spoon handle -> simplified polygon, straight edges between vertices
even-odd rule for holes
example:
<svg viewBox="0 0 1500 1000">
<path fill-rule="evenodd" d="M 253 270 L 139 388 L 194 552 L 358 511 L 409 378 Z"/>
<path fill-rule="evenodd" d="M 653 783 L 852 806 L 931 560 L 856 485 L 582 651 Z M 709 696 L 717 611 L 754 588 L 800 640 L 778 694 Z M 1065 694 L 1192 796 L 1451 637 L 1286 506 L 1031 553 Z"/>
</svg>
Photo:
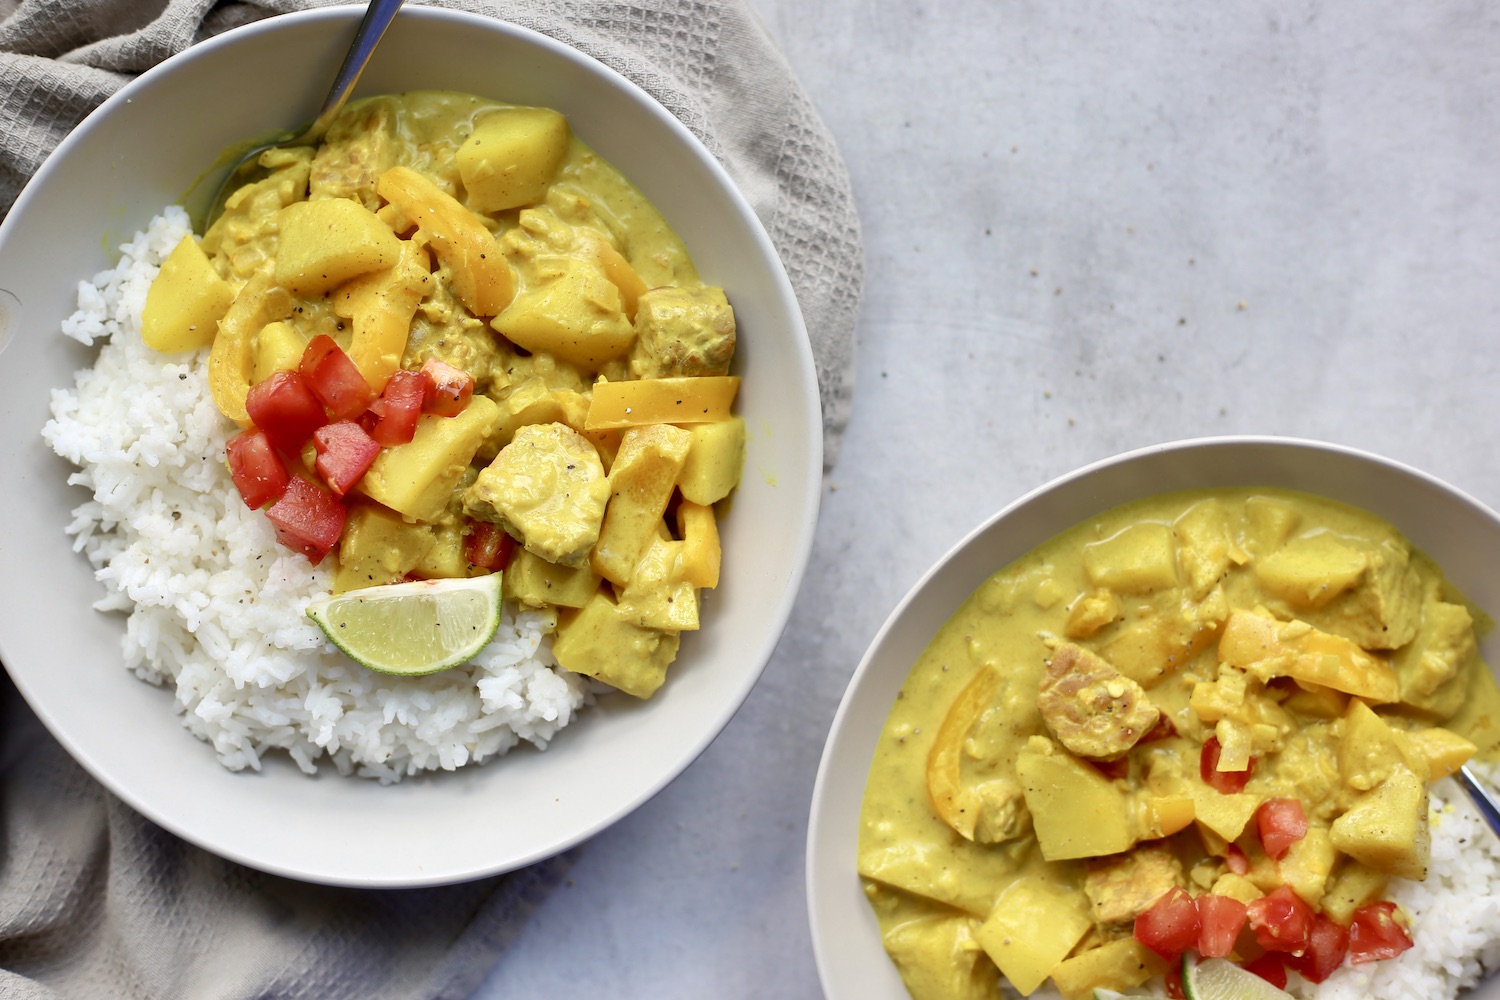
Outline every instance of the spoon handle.
<svg viewBox="0 0 1500 1000">
<path fill-rule="evenodd" d="M 1478 780 L 1465 764 L 1456 775 L 1480 813 L 1492 830 L 1500 837 L 1500 805 L 1490 793 Z"/>
<path fill-rule="evenodd" d="M 321 138 L 348 98 L 380 40 L 402 5 L 403 0 L 371 0 L 348 51 L 335 77 L 328 96 L 307 134 L 314 141 Z"/>
</svg>

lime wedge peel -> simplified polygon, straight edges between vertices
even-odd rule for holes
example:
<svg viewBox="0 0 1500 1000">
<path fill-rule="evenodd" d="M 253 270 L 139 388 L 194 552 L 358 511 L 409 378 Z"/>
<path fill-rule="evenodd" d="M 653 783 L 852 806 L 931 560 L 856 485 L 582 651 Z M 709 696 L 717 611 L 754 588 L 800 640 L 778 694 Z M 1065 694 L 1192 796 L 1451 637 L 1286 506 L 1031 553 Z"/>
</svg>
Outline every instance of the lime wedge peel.
<svg viewBox="0 0 1500 1000">
<path fill-rule="evenodd" d="M 341 651 L 366 668 L 383 673 L 402 676 L 420 676 L 439 672 L 472 660 L 492 640 L 501 619 L 501 573 L 478 577 L 402 583 L 354 590 L 309 602 L 306 613 Z"/>
<path fill-rule="evenodd" d="M 1256 975 L 1222 958 L 1195 959 L 1189 952 L 1183 956 L 1182 971 L 1183 991 L 1187 1000 L 1292 1000 L 1291 995 Z"/>
</svg>

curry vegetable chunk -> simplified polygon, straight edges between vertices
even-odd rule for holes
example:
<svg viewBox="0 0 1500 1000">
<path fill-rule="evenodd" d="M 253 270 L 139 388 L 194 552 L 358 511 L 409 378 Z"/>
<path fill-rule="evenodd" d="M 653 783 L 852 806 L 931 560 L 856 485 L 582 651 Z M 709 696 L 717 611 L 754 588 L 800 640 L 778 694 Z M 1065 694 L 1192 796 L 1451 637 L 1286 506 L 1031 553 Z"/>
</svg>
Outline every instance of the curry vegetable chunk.
<svg viewBox="0 0 1500 1000">
<path fill-rule="evenodd" d="M 683 631 L 700 627 L 700 592 L 718 584 L 722 555 L 716 506 L 739 485 L 746 428 L 732 410 L 740 379 L 731 374 L 737 334 L 733 309 L 722 289 L 702 282 L 682 242 L 640 192 L 572 133 L 562 113 L 444 92 L 418 92 L 354 101 L 334 122 L 320 148 L 267 151 L 259 161 L 264 176 L 234 192 L 209 232 L 183 241 L 149 291 L 147 341 L 160 352 L 204 349 L 214 403 L 243 432 L 229 443 L 227 461 L 246 504 L 271 509 L 279 539 L 316 561 L 332 560 L 336 592 L 427 579 L 502 573 L 505 598 L 558 615 L 555 653 L 561 664 L 644 699 L 662 685 Z"/>
<path fill-rule="evenodd" d="M 881 734 L 861 807 L 858 868 L 890 954 L 910 993 L 920 1000 L 993 994 L 995 976 L 1026 996 L 1049 982 L 1070 1000 L 1137 987 L 1161 973 L 1187 948 L 1236 961 L 1283 961 L 1305 971 L 1314 954 L 1342 962 L 1347 938 L 1311 930 L 1379 913 L 1393 879 L 1424 879 L 1429 861 L 1428 786 L 1475 756 L 1500 750 L 1500 692 L 1479 654 L 1476 629 L 1487 622 L 1397 530 L 1364 512 L 1324 499 L 1270 488 L 1174 493 L 1125 505 L 1076 526 L 994 575 L 961 606 L 913 666 Z M 1173 906 L 1193 916 L 1189 938 L 1169 934 Z M 1301 924 L 1266 916 L 1305 911 Z"/>
</svg>

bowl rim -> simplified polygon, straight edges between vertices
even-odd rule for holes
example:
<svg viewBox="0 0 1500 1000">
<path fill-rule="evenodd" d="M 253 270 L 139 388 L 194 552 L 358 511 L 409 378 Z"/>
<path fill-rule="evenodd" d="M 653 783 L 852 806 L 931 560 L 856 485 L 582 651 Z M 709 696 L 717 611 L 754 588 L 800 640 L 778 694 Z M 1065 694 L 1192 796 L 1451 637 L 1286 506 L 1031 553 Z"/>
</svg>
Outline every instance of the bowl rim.
<svg viewBox="0 0 1500 1000">
<path fill-rule="evenodd" d="M 849 819 L 844 809 L 836 812 L 830 801 L 835 791 L 835 769 L 844 741 L 855 738 L 847 733 L 860 691 L 873 671 L 882 650 L 926 589 L 972 546 L 1002 522 L 1054 492 L 1113 469 L 1155 456 L 1247 447 L 1274 449 L 1278 452 L 1335 456 L 1382 468 L 1449 497 L 1495 525 L 1500 525 L 1500 513 L 1452 484 L 1404 462 L 1368 450 L 1318 439 L 1281 435 L 1233 434 L 1184 438 L 1136 448 L 1098 459 L 1055 477 L 1009 501 L 965 533 L 920 574 L 895 605 L 871 639 L 845 689 L 831 723 L 814 780 L 804 857 L 806 907 L 817 969 L 824 994 L 833 1000 L 854 1000 L 841 991 L 840 968 L 834 961 L 835 942 L 828 912 L 835 907 L 832 882 L 840 876 L 827 870 L 832 861 L 831 842 L 847 845 L 855 832 L 836 825 Z M 848 884 L 859 884 L 852 856 L 844 859 Z M 862 767 L 858 793 L 862 797 L 868 761 L 861 753 Z M 1127 501 L 1117 498 L 1100 504 L 1099 513 Z M 1027 542 L 1027 550 L 1047 541 L 1042 538 Z M 1156 491 L 1166 494 L 1187 487 L 1173 486 Z M 840 927 L 840 933 L 860 933 L 863 929 Z M 923 649 L 934 636 L 920 637 Z M 1139 497 L 1154 495 L 1149 490 L 1135 495 Z"/>
<path fill-rule="evenodd" d="M 363 887 L 405 887 L 448 884 L 513 870 L 560 853 L 599 833 L 645 804 L 690 766 L 733 718 L 769 664 L 791 612 L 811 556 L 821 498 L 822 428 L 808 427 L 807 440 L 785 455 L 780 487 L 798 516 L 782 523 L 786 571 L 776 580 L 777 598 L 759 608 L 767 624 L 753 644 L 736 651 L 741 660 L 754 661 L 714 699 L 719 711 L 705 715 L 705 725 L 672 757 L 672 765 L 631 791 L 628 802 L 563 836 L 497 862 L 399 873 L 326 871 L 205 840 L 186 817 L 163 812 L 142 790 L 117 783 L 97 754 L 77 745 L 65 726 L 34 693 L 26 675 L 5 666 L 19 692 L 50 733 L 95 780 L 147 818 L 184 839 L 228 859 L 263 871 L 312 882 Z M 793 351 L 798 381 L 777 391 L 794 394 L 814 422 L 820 413 L 814 362 L 802 315 L 783 262 L 744 193 L 698 137 L 642 87 L 593 56 L 548 35 L 500 18 L 454 9 L 409 5 L 397 15 L 396 28 L 405 20 L 483 30 L 501 41 L 523 44 L 628 96 L 629 102 L 674 134 L 680 147 L 743 222 L 747 249 L 764 261 L 766 280 L 777 296 L 765 309 L 786 326 L 786 349 Z M 327 23 L 329 31 L 355 23 L 364 6 L 341 5 L 277 14 L 226 31 L 171 56 L 133 78 L 91 112 L 51 152 L 25 186 L 0 226 L 0 250 L 8 244 L 58 169 L 110 115 L 192 63 L 217 59 L 243 42 L 280 31 Z M 423 775 L 412 780 L 457 781 L 455 775 Z M 0 316 L 0 349 L 10 345 Z M 324 763 L 325 780 L 342 780 Z M 493 762 L 482 770 L 494 771 L 504 762 Z"/>
</svg>

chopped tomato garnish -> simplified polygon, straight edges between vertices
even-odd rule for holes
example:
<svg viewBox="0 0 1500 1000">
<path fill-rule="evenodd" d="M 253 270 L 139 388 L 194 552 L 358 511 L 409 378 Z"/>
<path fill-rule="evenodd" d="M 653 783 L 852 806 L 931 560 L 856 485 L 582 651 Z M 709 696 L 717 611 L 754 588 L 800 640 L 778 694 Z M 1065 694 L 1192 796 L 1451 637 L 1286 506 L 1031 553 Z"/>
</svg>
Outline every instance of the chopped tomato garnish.
<svg viewBox="0 0 1500 1000">
<path fill-rule="evenodd" d="M 466 408 L 475 386 L 473 377 L 467 372 L 434 357 L 429 357 L 420 370 L 432 380 L 432 388 L 425 407 L 426 411 L 443 416 L 456 416 Z"/>
<path fill-rule="evenodd" d="M 1255 818 L 1261 842 L 1268 856 L 1277 860 L 1285 856 L 1290 847 L 1306 835 L 1308 828 L 1308 822 L 1300 800 L 1293 798 L 1273 798 L 1265 801 L 1258 807 Z"/>
<path fill-rule="evenodd" d="M 314 467 L 335 496 L 343 497 L 356 485 L 380 453 L 380 445 L 356 422 L 346 420 L 325 425 L 313 433 L 313 440 L 317 455 Z"/>
<path fill-rule="evenodd" d="M 349 357 L 330 336 L 321 333 L 309 342 L 299 363 L 299 372 L 334 420 L 350 420 L 362 413 L 377 395 Z"/>
<path fill-rule="evenodd" d="M 1229 871 L 1237 875 L 1245 876 L 1250 870 L 1250 863 L 1247 855 L 1237 844 L 1230 842 L 1226 847 L 1225 861 Z"/>
<path fill-rule="evenodd" d="M 1244 968 L 1280 989 L 1284 989 L 1288 981 L 1287 971 L 1279 955 L 1273 952 L 1268 952 L 1243 964 Z"/>
<path fill-rule="evenodd" d="M 1172 961 L 1165 974 L 1165 984 L 1168 997 L 1174 1000 L 1184 1000 L 1185 994 L 1182 983 L 1182 977 L 1181 962 Z"/>
<path fill-rule="evenodd" d="M 1156 900 L 1149 908 L 1136 917 L 1133 934 L 1138 941 L 1170 962 L 1198 943 L 1200 924 L 1199 911 L 1192 896 L 1181 887 L 1173 887 Z"/>
<path fill-rule="evenodd" d="M 400 370 L 392 374 L 379 398 L 370 404 L 370 410 L 376 418 L 372 426 L 366 427 L 377 444 L 388 447 L 407 443 L 412 440 L 432 383 L 429 375 L 419 371 Z"/>
<path fill-rule="evenodd" d="M 514 539 L 501 527 L 490 522 L 475 520 L 465 541 L 465 557 L 470 564 L 492 571 L 504 570 L 514 551 Z"/>
<path fill-rule="evenodd" d="M 1161 712 L 1154 727 L 1143 736 L 1137 743 L 1141 744 L 1171 738 L 1178 734 L 1175 726 L 1166 712 Z"/>
<path fill-rule="evenodd" d="M 303 553 L 315 566 L 337 545 L 345 523 L 346 511 L 343 503 L 315 484 L 300 476 L 293 476 L 280 498 L 266 510 L 266 515 L 275 527 L 277 538 L 284 546 Z"/>
<path fill-rule="evenodd" d="M 323 405 L 297 371 L 277 371 L 248 390 L 245 409 L 256 427 L 263 431 L 274 446 L 287 454 L 296 454 L 316 429 L 329 421 Z"/>
<path fill-rule="evenodd" d="M 1255 760 L 1252 756 L 1247 768 L 1243 771 L 1219 771 L 1218 766 L 1222 749 L 1221 745 L 1217 737 L 1212 736 L 1204 743 L 1200 757 L 1200 777 L 1209 786 L 1224 794 L 1231 794 L 1241 792 L 1250 778 Z"/>
<path fill-rule="evenodd" d="M 247 430 L 238 434 L 227 443 L 227 458 L 233 481 L 248 507 L 256 510 L 281 496 L 288 484 L 290 477 L 285 465 L 265 433 L 260 430 Z"/>
<path fill-rule="evenodd" d="M 1395 957 L 1413 946 L 1413 942 L 1406 930 L 1396 919 L 1396 904 L 1386 901 L 1360 907 L 1354 911 L 1349 931 L 1348 950 L 1350 963 L 1357 964 Z"/>
<path fill-rule="evenodd" d="M 1225 957 L 1229 955 L 1246 920 L 1246 904 L 1227 896 L 1206 893 L 1197 897 L 1195 901 L 1199 922 L 1197 949 L 1203 957 Z"/>
<path fill-rule="evenodd" d="M 1301 955 L 1308 947 L 1313 924 L 1314 914 L 1310 906 L 1289 887 L 1282 885 L 1269 894 L 1248 904 L 1247 916 L 1250 927 L 1255 931 L 1257 943 L 1265 950 Z"/>
<path fill-rule="evenodd" d="M 1321 983 L 1342 965 L 1348 950 L 1349 932 L 1341 925 L 1321 914 L 1315 914 L 1307 948 L 1301 956 L 1288 956 L 1285 963 L 1297 971 L 1311 983 Z"/>
</svg>

